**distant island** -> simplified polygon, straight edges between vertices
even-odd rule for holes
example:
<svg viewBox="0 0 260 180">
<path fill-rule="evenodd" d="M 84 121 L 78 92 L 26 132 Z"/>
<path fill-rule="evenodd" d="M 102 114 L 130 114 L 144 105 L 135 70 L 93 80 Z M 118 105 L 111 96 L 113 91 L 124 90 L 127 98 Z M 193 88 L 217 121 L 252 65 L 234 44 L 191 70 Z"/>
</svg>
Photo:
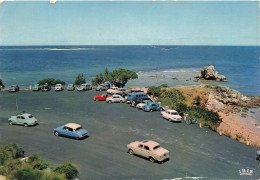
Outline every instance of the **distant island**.
<svg viewBox="0 0 260 180">
<path fill-rule="evenodd" d="M 82 48 L 77 47 L 64 47 L 60 46 L 62 47 L 51 48 L 47 50 L 78 50 Z"/>
</svg>

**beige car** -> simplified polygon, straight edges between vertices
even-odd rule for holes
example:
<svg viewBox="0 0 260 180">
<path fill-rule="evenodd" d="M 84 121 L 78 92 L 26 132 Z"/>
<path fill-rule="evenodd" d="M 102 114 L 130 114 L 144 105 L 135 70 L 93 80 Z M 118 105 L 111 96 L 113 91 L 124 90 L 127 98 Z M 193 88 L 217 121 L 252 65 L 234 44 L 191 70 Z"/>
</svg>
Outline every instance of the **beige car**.
<svg viewBox="0 0 260 180">
<path fill-rule="evenodd" d="M 142 141 L 136 141 L 131 143 L 127 145 L 128 153 L 131 155 L 135 154 L 149 159 L 151 162 L 155 162 L 156 161 L 161 162 L 167 159 L 169 159 L 169 151 L 163 148 L 156 142 L 149 140 L 146 140 Z"/>
</svg>

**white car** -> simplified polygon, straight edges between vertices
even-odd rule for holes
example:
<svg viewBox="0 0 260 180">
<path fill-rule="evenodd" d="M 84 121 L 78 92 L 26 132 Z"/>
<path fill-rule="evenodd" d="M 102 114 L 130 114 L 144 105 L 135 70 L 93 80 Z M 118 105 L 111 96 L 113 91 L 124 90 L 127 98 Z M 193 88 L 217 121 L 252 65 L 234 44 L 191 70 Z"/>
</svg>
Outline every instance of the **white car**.
<svg viewBox="0 0 260 180">
<path fill-rule="evenodd" d="M 181 122 L 181 117 L 176 110 L 168 109 L 166 110 L 161 112 L 161 116 L 166 119 L 170 121 L 179 122 Z"/>
<path fill-rule="evenodd" d="M 117 93 L 118 87 L 112 86 L 114 87 L 112 87 L 106 91 L 108 94 L 114 94 L 116 91 Z"/>
<path fill-rule="evenodd" d="M 62 84 L 56 84 L 55 87 L 55 91 L 62 91 L 64 87 L 63 86 Z"/>
<path fill-rule="evenodd" d="M 165 161 L 165 160 L 170 158 L 169 153 L 169 151 L 161 147 L 157 142 L 149 140 L 145 140 L 143 141 L 136 141 L 129 144 L 127 146 L 128 153 L 131 155 L 135 154 L 139 156 L 141 156 L 147 158 L 152 162 L 158 161 L 159 162 Z"/>
<path fill-rule="evenodd" d="M 113 103 L 118 102 L 122 103 L 126 101 L 125 100 L 122 96 L 118 95 L 112 95 L 112 96 L 107 98 L 106 101 L 108 103 Z"/>
</svg>

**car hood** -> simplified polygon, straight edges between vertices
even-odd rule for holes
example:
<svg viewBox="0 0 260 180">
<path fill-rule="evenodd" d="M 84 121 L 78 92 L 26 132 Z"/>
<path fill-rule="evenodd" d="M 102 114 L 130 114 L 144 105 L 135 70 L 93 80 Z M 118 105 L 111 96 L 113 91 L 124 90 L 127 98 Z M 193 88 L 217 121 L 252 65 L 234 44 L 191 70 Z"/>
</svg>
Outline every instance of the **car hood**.
<svg viewBox="0 0 260 180">
<path fill-rule="evenodd" d="M 178 119 L 182 117 L 179 115 L 172 115 L 172 118 L 175 118 Z"/>
</svg>

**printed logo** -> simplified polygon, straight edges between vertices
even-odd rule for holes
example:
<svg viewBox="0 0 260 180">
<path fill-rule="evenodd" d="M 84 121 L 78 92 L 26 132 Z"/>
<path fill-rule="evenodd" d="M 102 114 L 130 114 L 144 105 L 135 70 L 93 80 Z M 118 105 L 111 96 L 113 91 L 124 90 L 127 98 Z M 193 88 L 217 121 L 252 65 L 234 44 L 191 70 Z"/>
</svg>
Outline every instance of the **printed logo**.
<svg viewBox="0 0 260 180">
<path fill-rule="evenodd" d="M 248 176 L 252 176 L 253 174 L 253 170 L 249 169 L 241 169 L 240 171 L 239 169 L 239 174 L 242 176 L 246 176 L 244 175 Z"/>
</svg>

